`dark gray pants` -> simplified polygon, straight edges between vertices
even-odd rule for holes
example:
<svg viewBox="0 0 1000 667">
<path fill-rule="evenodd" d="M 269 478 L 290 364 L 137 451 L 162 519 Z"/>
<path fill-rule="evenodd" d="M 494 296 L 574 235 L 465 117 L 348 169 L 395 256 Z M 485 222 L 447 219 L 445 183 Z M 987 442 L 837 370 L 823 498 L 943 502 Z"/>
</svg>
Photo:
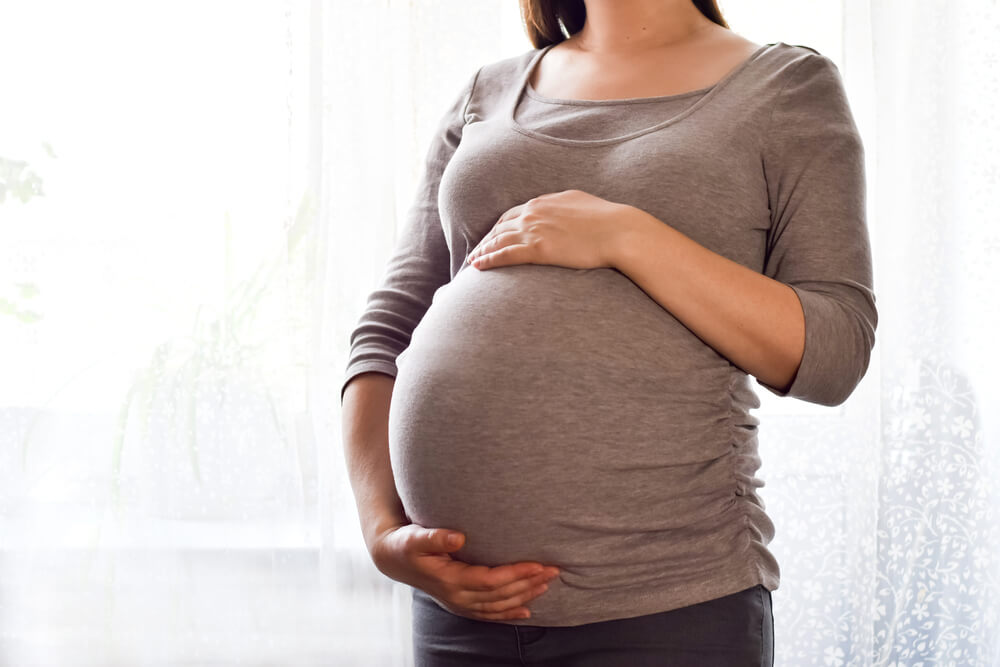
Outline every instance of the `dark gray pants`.
<svg viewBox="0 0 1000 667">
<path fill-rule="evenodd" d="M 453 614 L 444 609 L 422 590 L 413 587 L 412 609 L 415 667 L 524 667 L 528 666 L 563 667 L 664 667 L 773 667 L 774 642 L 771 592 L 759 585 L 731 595 L 662 613 L 566 627 L 549 627 L 509 624 L 471 619 Z"/>
</svg>

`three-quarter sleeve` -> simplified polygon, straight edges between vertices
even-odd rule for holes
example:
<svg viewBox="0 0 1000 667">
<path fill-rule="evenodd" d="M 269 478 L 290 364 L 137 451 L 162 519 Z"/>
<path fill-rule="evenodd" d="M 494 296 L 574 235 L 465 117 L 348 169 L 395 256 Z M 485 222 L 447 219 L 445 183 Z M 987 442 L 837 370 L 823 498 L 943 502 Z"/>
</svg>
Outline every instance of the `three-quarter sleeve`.
<svg viewBox="0 0 1000 667">
<path fill-rule="evenodd" d="M 396 358 L 409 344 L 412 333 L 430 306 L 435 291 L 450 280 L 450 254 L 441 224 L 438 205 L 438 192 L 442 174 L 459 144 L 466 120 L 466 111 L 479 73 L 478 69 L 451 102 L 439 121 L 428 149 L 414 199 L 408 211 L 379 286 L 368 297 L 366 306 L 350 336 L 350 352 L 341 390 L 342 403 L 347 384 L 357 375 L 367 371 L 378 371 L 394 377 L 397 373 Z"/>
<path fill-rule="evenodd" d="M 784 391 L 755 380 L 774 394 L 827 406 L 839 406 L 850 396 L 867 371 L 874 342 L 878 316 L 875 300 L 870 242 L 866 216 L 866 183 L 863 145 L 848 100 L 839 69 L 831 59 L 810 49 L 794 62 L 773 105 L 762 157 L 771 214 L 763 274 L 790 286 L 800 299 L 805 321 L 805 345 L 802 360 L 791 386 Z"/>
</svg>

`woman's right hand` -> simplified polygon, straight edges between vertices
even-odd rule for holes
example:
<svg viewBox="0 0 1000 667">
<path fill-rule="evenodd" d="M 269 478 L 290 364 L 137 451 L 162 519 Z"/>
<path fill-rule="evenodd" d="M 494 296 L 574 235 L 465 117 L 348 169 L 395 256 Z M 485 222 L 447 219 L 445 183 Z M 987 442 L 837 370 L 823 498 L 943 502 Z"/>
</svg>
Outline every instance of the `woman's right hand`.
<svg viewBox="0 0 1000 667">
<path fill-rule="evenodd" d="M 462 547 L 464 536 L 457 532 L 444 529 L 431 529 L 410 523 L 393 526 L 383 531 L 372 541 L 371 554 L 374 564 L 385 576 L 420 589 L 438 600 L 451 612 L 468 618 L 491 621 L 529 618 L 531 613 L 524 604 L 548 590 L 546 583 L 559 574 L 559 569 L 528 561 L 492 567 L 469 564 L 453 559 L 449 553 Z M 447 542 L 450 535 L 458 535 L 461 539 L 455 545 Z"/>
</svg>

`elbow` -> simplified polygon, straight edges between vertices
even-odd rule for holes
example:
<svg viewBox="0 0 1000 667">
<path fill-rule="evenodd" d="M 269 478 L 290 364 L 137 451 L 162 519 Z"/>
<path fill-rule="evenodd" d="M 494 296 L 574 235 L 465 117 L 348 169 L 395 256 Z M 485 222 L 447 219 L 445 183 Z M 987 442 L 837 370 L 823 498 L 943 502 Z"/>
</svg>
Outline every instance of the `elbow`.
<svg viewBox="0 0 1000 667">
<path fill-rule="evenodd" d="M 777 389 L 758 381 L 763 386 L 778 396 L 790 396 L 808 402 L 829 407 L 836 407 L 846 403 L 868 371 L 874 345 L 877 316 L 873 299 L 868 300 L 869 308 L 859 308 L 855 302 L 834 297 L 828 294 L 793 286 L 803 308 L 805 323 L 805 341 L 800 361 L 790 384 L 784 389 Z"/>
<path fill-rule="evenodd" d="M 807 349 L 804 357 L 811 355 L 811 366 L 814 377 L 811 388 L 804 398 L 820 405 L 835 407 L 843 405 L 853 393 L 866 374 L 869 367 L 874 344 L 877 315 L 874 308 L 861 308 L 857 304 L 820 294 L 812 294 L 813 311 L 811 320 L 807 325 Z M 810 322 L 813 328 L 809 331 Z"/>
<path fill-rule="evenodd" d="M 856 337 L 855 341 L 854 350 L 851 355 L 841 360 L 834 360 L 825 382 L 821 383 L 812 398 L 812 402 L 829 407 L 837 407 L 843 405 L 854 392 L 867 372 L 870 362 L 871 350 L 863 341 L 863 337 Z"/>
</svg>

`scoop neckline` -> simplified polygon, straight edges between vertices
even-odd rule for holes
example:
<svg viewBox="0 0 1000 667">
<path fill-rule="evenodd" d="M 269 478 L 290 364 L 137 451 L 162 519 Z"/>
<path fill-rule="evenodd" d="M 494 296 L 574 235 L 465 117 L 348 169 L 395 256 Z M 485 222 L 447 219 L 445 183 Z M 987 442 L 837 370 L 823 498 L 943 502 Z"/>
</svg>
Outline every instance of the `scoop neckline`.
<svg viewBox="0 0 1000 667">
<path fill-rule="evenodd" d="M 677 94 L 647 97 L 598 100 L 555 98 L 542 95 L 533 89 L 529 82 L 531 75 L 544 54 L 557 43 L 550 44 L 538 49 L 520 75 L 507 108 L 506 116 L 508 124 L 511 128 L 523 134 L 547 142 L 575 146 L 593 146 L 613 144 L 635 138 L 671 125 L 697 111 L 768 49 L 779 44 L 775 42 L 764 44 L 712 85 L 695 90 Z M 580 106 L 612 106 L 647 103 L 679 99 L 696 95 L 703 96 L 681 112 L 654 125 L 614 137 L 599 139 L 575 139 L 550 136 L 520 125 L 514 117 L 523 94 L 543 102 Z"/>
<path fill-rule="evenodd" d="M 714 85 L 691 91 L 677 94 L 639 98 L 626 98 L 606 100 L 592 100 L 557 98 L 545 96 L 535 90 L 528 78 L 525 84 L 524 92 L 525 96 L 547 104 L 583 106 L 634 104 L 653 103 L 663 101 L 668 101 L 703 94 L 712 89 Z"/>
</svg>

